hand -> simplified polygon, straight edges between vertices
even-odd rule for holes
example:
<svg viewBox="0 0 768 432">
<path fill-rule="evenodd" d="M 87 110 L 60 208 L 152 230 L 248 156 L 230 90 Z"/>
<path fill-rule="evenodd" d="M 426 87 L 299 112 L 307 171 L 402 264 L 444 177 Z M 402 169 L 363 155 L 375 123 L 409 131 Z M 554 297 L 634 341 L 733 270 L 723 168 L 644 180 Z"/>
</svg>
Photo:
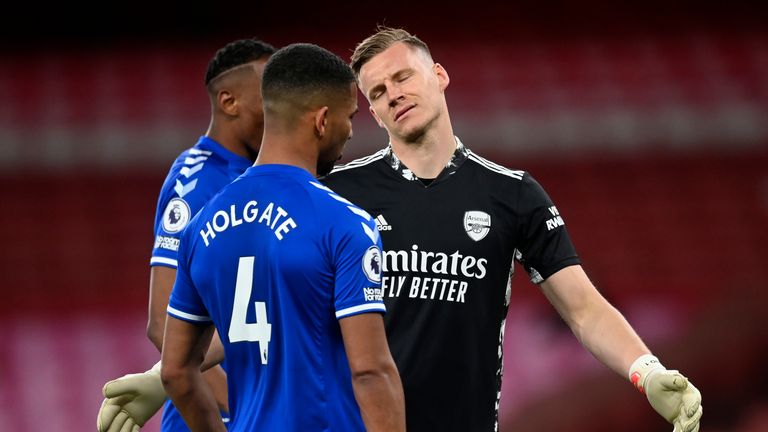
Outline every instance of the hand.
<svg viewBox="0 0 768 432">
<path fill-rule="evenodd" d="M 646 379 L 645 392 L 651 405 L 661 416 L 674 425 L 674 432 L 698 432 L 699 424 L 703 411 L 701 404 L 701 395 L 698 389 L 677 371 L 657 369 L 651 372 Z"/>
<path fill-rule="evenodd" d="M 637 359 L 630 369 L 630 378 L 637 388 L 646 395 L 652 407 L 663 417 L 674 426 L 673 432 L 698 432 L 703 411 L 701 403 L 702 397 L 698 389 L 684 376 L 675 370 L 668 370 L 661 365 L 655 357 L 646 354 Z"/>
<path fill-rule="evenodd" d="M 161 408 L 167 397 L 160 378 L 160 361 L 149 370 L 143 373 L 129 374 L 106 383 L 103 388 L 103 394 L 105 398 L 99 410 L 97 421 L 98 432 L 138 432 L 143 425 Z"/>
</svg>

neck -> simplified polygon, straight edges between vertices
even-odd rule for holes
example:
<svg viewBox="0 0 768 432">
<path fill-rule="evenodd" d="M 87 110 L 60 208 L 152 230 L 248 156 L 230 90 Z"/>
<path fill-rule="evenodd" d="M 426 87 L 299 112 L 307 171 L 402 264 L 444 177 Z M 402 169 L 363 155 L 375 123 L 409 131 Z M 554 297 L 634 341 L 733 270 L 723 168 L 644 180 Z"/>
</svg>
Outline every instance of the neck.
<svg viewBox="0 0 768 432">
<path fill-rule="evenodd" d="M 296 136 L 265 134 L 255 165 L 278 164 L 295 166 L 304 169 L 309 172 L 312 176 L 316 176 L 318 155 L 316 151 L 311 151 L 317 147 L 308 145 L 306 140 Z"/>
<path fill-rule="evenodd" d="M 393 152 L 417 177 L 427 179 L 434 179 L 441 173 L 450 160 L 456 148 L 456 140 L 449 122 L 446 127 L 438 128 L 423 135 L 418 141 L 408 142 L 390 137 Z"/>
<path fill-rule="evenodd" d="M 237 155 L 250 160 L 255 160 L 255 151 L 250 150 L 246 143 L 238 139 L 236 135 L 226 132 L 226 128 L 217 127 L 216 123 L 212 120 L 206 133 L 205 136 L 215 141 L 229 151 Z"/>
</svg>

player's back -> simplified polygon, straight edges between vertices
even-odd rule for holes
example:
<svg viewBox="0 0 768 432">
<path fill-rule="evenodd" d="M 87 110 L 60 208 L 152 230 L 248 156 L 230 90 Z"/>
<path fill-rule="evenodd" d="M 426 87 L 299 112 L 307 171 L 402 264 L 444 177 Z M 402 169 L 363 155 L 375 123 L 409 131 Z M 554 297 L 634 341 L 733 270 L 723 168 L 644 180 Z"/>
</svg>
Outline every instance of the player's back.
<svg viewBox="0 0 768 432">
<path fill-rule="evenodd" d="M 321 185 L 305 170 L 287 165 L 262 165 L 253 167 L 214 197 L 192 221 L 182 237 L 179 274 L 171 303 L 190 315 L 210 316 L 219 331 L 227 357 L 231 416 L 230 431 L 279 430 L 364 430 L 352 389 L 349 368 L 337 319 L 345 314 L 383 310 L 382 297 L 364 296 L 365 279 L 376 279 L 379 269 L 365 269 L 361 262 L 369 247 L 378 261 L 378 234 L 370 217 Z M 185 301 L 177 293 L 179 283 L 194 286 L 204 308 L 198 309 L 194 301 Z M 360 243 L 352 248 L 359 255 L 352 265 L 345 264 L 345 248 L 351 243 Z M 340 270 L 345 266 L 354 270 L 347 272 Z"/>
</svg>

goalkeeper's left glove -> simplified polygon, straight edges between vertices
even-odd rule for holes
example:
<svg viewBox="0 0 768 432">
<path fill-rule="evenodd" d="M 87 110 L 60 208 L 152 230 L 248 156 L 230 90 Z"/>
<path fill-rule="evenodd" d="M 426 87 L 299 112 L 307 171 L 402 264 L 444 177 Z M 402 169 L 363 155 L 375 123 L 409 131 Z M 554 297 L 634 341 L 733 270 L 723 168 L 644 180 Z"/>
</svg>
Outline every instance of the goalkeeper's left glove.
<svg viewBox="0 0 768 432">
<path fill-rule="evenodd" d="M 99 410 L 97 421 L 98 432 L 119 432 L 123 431 L 138 432 L 143 425 L 161 408 L 167 397 L 166 393 L 162 385 L 160 374 L 160 361 L 149 370 L 143 373 L 129 374 L 106 383 L 103 388 L 103 394 L 105 398 Z"/>
<path fill-rule="evenodd" d="M 673 432 L 698 432 L 703 411 L 701 403 L 702 398 L 698 389 L 685 377 L 676 370 L 667 370 L 654 355 L 647 354 L 641 356 L 632 363 L 629 372 L 629 378 L 639 391 L 646 395 L 652 407 L 663 417 L 674 426 Z"/>
</svg>

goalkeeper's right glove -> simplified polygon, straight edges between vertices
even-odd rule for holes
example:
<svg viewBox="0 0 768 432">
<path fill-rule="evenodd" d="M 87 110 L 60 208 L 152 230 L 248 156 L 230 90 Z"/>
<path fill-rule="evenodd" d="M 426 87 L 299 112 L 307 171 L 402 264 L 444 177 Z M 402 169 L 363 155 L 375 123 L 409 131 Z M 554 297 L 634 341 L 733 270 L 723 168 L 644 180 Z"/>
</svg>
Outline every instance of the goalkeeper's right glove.
<svg viewBox="0 0 768 432">
<path fill-rule="evenodd" d="M 629 378 L 641 393 L 645 394 L 652 407 L 663 417 L 674 426 L 674 432 L 698 432 L 703 411 L 701 403 L 702 397 L 698 389 L 684 376 L 675 370 L 667 370 L 654 355 L 647 354 L 639 357 L 630 367 Z"/>
<path fill-rule="evenodd" d="M 103 388 L 103 394 L 105 398 L 99 410 L 97 421 L 98 432 L 118 432 L 123 431 L 138 432 L 143 425 L 161 408 L 167 397 L 166 393 L 162 385 L 160 374 L 160 361 L 149 370 L 143 373 L 129 374 L 106 383 Z"/>
</svg>

